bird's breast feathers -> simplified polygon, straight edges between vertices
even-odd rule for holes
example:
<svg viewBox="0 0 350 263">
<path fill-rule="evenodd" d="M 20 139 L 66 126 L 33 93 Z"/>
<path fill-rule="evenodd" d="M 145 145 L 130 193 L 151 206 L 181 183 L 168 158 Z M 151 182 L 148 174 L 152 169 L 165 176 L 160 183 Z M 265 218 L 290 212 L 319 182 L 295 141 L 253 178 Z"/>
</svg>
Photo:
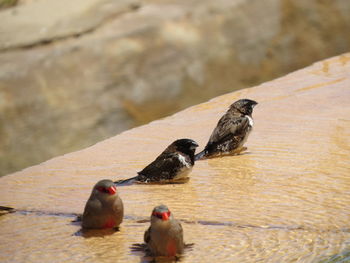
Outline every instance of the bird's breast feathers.
<svg viewBox="0 0 350 263">
<path fill-rule="evenodd" d="M 185 178 L 187 178 L 192 169 L 192 165 L 189 159 L 190 158 L 187 158 L 181 154 L 180 155 L 178 152 L 177 157 L 180 163 L 180 166 L 178 170 L 174 179 L 177 180 Z"/>
<path fill-rule="evenodd" d="M 177 156 L 181 164 L 182 164 L 188 168 L 191 168 L 192 165 L 191 164 L 188 160 L 187 158 L 180 154 L 177 154 Z"/>
<path fill-rule="evenodd" d="M 249 125 L 252 126 L 254 125 L 254 121 L 253 120 L 250 116 L 246 115 L 247 119 L 248 117 Z"/>
</svg>

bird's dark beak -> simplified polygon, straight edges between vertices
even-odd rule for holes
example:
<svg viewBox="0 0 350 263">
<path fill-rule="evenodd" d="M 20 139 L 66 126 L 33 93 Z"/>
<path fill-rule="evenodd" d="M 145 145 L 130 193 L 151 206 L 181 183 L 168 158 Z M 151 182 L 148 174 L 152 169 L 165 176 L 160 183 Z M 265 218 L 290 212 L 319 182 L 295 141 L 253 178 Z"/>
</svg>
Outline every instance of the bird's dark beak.
<svg viewBox="0 0 350 263">
<path fill-rule="evenodd" d="M 199 145 L 195 142 L 193 140 L 191 147 L 189 148 L 193 149 L 196 149 Z"/>
<path fill-rule="evenodd" d="M 117 192 L 116 187 L 117 186 L 112 186 L 108 188 L 107 189 L 110 195 L 113 195 Z"/>
</svg>

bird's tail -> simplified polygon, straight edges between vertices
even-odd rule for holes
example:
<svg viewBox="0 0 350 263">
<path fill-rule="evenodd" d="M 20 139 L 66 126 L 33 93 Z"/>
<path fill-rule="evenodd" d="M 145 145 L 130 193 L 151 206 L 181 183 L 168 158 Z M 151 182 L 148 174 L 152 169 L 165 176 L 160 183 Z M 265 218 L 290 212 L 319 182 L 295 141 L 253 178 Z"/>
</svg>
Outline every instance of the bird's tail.
<svg viewBox="0 0 350 263">
<path fill-rule="evenodd" d="M 203 151 L 202 151 L 195 155 L 195 161 L 202 159 L 205 155 L 206 153 L 204 149 Z"/>
<path fill-rule="evenodd" d="M 16 212 L 16 209 L 12 208 L 13 207 L 0 206 L 0 214 L 3 213 L 11 213 Z"/>
<path fill-rule="evenodd" d="M 124 185 L 129 185 L 133 183 L 137 178 L 137 176 L 127 179 L 124 179 L 116 181 L 113 183 L 119 186 Z"/>
</svg>

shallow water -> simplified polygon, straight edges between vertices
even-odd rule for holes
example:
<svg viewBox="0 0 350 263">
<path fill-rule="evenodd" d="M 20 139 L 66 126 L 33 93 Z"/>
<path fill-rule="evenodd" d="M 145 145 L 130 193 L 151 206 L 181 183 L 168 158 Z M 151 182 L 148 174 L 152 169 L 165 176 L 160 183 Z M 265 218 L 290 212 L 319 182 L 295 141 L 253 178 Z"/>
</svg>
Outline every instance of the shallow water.
<svg viewBox="0 0 350 263">
<path fill-rule="evenodd" d="M 323 72 L 321 63 L 253 89 L 244 90 L 223 96 L 204 104 L 195 106 L 168 118 L 129 131 L 81 151 L 66 155 L 20 172 L 0 179 L 1 204 L 19 208 L 18 212 L 0 216 L 0 246 L 1 262 L 147 262 L 140 252 L 131 252 L 130 245 L 143 241 L 143 233 L 149 225 L 147 221 L 153 207 L 162 203 L 168 205 L 175 217 L 182 221 L 186 242 L 194 243 L 194 247 L 186 252 L 180 262 L 349 262 L 350 238 L 350 104 L 350 73 L 350 55 L 347 60 L 334 58 L 327 61 L 327 73 Z M 255 122 L 254 130 L 247 142 L 248 151 L 241 155 L 199 161 L 195 164 L 189 183 L 170 185 L 134 185 L 117 188 L 124 203 L 126 216 L 119 232 L 105 232 L 81 233 L 79 224 L 71 222 L 77 214 L 82 212 L 86 201 L 95 182 L 103 178 L 119 179 L 131 177 L 157 156 L 169 143 L 178 138 L 187 137 L 193 138 L 203 147 L 217 121 L 232 101 L 244 97 L 249 97 L 259 102 L 253 115 Z"/>
</svg>

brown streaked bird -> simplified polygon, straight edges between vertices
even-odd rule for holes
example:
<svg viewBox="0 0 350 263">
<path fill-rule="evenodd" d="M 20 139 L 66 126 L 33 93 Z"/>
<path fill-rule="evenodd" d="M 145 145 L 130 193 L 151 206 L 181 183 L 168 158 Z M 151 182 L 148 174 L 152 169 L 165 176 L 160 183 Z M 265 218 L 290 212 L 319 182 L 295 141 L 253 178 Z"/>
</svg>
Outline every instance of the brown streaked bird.
<svg viewBox="0 0 350 263">
<path fill-rule="evenodd" d="M 226 113 L 220 118 L 216 127 L 213 131 L 210 137 L 208 142 L 203 151 L 199 153 L 195 156 L 195 160 L 199 160 L 204 158 L 208 158 L 222 155 L 237 154 L 246 149 L 243 146 L 247 139 L 253 127 L 253 123 L 252 114 L 254 106 L 258 104 L 256 101 L 248 99 L 241 99 L 231 104 Z"/>
<path fill-rule="evenodd" d="M 190 139 L 180 139 L 175 141 L 171 144 L 151 163 L 145 167 L 142 171 L 138 172 L 137 176 L 127 179 L 121 180 L 114 182 L 118 185 L 128 182 L 129 183 L 135 182 L 142 183 L 181 183 L 186 182 L 189 178 L 188 176 L 191 171 L 194 164 L 194 159 L 195 151 L 198 146 L 196 142 Z"/>
<path fill-rule="evenodd" d="M 82 219 L 82 227 L 91 229 L 114 228 L 118 227 L 122 223 L 124 211 L 123 207 L 123 203 L 117 192 L 116 185 L 110 180 L 106 179 L 98 182 L 94 187 L 85 207 Z"/>
<path fill-rule="evenodd" d="M 144 242 L 146 243 L 146 247 L 147 253 L 151 256 L 164 256 L 169 257 L 176 256 L 183 253 L 185 245 L 183 239 L 183 230 L 181 225 L 179 221 L 175 219 L 170 211 L 167 206 L 163 205 L 159 205 L 153 209 L 151 217 L 151 224 L 149 228 L 145 231 L 144 236 Z"/>
</svg>

